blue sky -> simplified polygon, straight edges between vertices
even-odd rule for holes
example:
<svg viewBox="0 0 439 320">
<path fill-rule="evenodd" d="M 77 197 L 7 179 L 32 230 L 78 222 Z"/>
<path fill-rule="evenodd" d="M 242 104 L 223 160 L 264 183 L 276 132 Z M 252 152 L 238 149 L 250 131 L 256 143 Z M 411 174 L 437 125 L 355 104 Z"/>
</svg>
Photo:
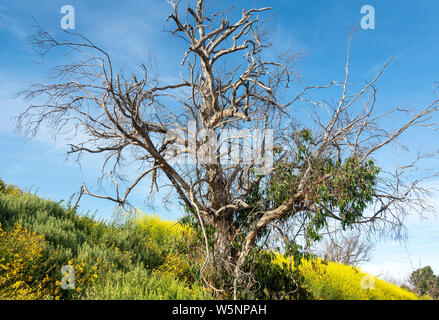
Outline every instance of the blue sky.
<svg viewBox="0 0 439 320">
<path fill-rule="evenodd" d="M 55 200 L 68 199 L 85 182 L 91 185 L 98 175 L 99 161 L 88 157 L 80 168 L 72 161 L 66 161 L 62 140 L 55 141 L 43 133 L 34 139 L 26 139 L 15 132 L 12 120 L 26 105 L 21 99 L 14 99 L 13 94 L 31 83 L 42 82 L 50 66 L 64 61 L 64 56 L 51 54 L 43 63 L 25 39 L 32 32 L 33 17 L 48 31 L 58 32 L 62 15 L 59 11 L 65 3 L 75 7 L 76 31 L 84 34 L 111 53 L 118 66 L 127 71 L 134 70 L 151 55 L 156 56 L 160 75 L 166 77 L 174 77 L 185 50 L 184 43 L 173 38 L 164 32 L 170 8 L 166 1 L 59 1 L 45 0 L 37 2 L 28 0 L 16 1 L 7 0 L 0 2 L 0 178 L 27 189 L 38 190 L 39 194 Z M 375 9 L 376 30 L 359 30 L 353 40 L 351 54 L 351 72 L 354 82 L 362 83 L 371 77 L 378 68 L 392 56 L 397 56 L 378 84 L 378 107 L 385 110 L 397 105 L 412 108 L 423 107 L 436 97 L 432 86 L 439 78 L 439 22 L 437 18 L 439 3 L 434 0 L 412 1 L 302 0 L 281 0 L 277 1 L 240 1 L 239 6 L 273 6 L 275 16 L 268 25 L 272 32 L 273 54 L 283 51 L 302 51 L 306 53 L 296 66 L 302 80 L 291 89 L 296 90 L 307 84 L 326 84 L 331 80 L 343 80 L 347 37 L 352 27 L 359 27 L 362 16 L 360 10 L 363 5 L 372 5 Z M 370 262 L 364 265 L 364 269 L 380 274 L 388 274 L 401 279 L 410 269 L 409 257 L 415 267 L 430 264 L 439 274 L 439 219 L 430 214 L 428 223 L 412 216 L 407 222 L 410 238 L 406 244 L 390 241 L 379 243 Z M 113 206 L 110 202 L 84 197 L 80 206 L 97 212 L 99 217 L 110 218 Z M 419 130 L 407 136 L 403 140 L 414 149 L 419 143 L 439 149 L 438 139 Z M 181 209 L 174 205 L 164 208 L 158 196 L 154 210 L 164 218 L 173 219 L 181 215 Z M 136 191 L 131 200 L 137 206 L 147 209 L 144 198 L 149 191 L 146 187 Z M 229 8 L 233 1 L 210 1 Z M 382 158 L 382 165 L 391 165 L 394 158 Z M 439 187 L 439 181 L 432 181 L 430 185 Z M 431 201 L 438 203 L 434 196 Z"/>
</svg>

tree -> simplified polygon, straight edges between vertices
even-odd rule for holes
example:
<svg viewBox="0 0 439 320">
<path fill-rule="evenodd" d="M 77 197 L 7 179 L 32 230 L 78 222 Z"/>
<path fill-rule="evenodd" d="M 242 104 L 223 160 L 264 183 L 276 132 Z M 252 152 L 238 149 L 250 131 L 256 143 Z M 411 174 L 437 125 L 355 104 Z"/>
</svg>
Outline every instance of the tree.
<svg viewBox="0 0 439 320">
<path fill-rule="evenodd" d="M 335 237 L 331 237 L 325 241 L 323 251 L 323 255 L 325 260 L 337 262 L 349 265 L 357 265 L 360 263 L 369 261 L 370 257 L 371 250 L 373 249 L 373 244 L 362 238 L 360 233 L 352 233 L 346 235 L 340 232 L 338 236 L 336 232 Z"/>
<path fill-rule="evenodd" d="M 426 266 L 426 267 L 418 269 L 412 272 L 409 279 L 409 283 L 412 289 L 416 294 L 420 295 L 424 295 L 428 294 L 430 296 L 434 299 L 439 299 L 439 277 L 434 274 L 432 269 L 430 266 Z"/>
<path fill-rule="evenodd" d="M 150 179 L 152 190 L 162 190 L 170 185 L 181 202 L 198 222 L 206 240 L 206 260 L 201 270 L 201 277 L 215 285 L 203 276 L 207 267 L 213 266 L 220 278 L 219 289 L 228 291 L 232 288 L 236 299 L 242 278 L 242 267 L 263 236 L 278 223 L 301 224 L 301 233 L 308 238 L 319 238 L 318 232 L 330 219 L 338 221 L 345 227 L 351 225 L 371 225 L 379 231 L 386 225 L 400 231 L 403 216 L 412 209 L 424 209 L 420 194 L 426 191 L 418 185 L 425 177 L 410 180 L 410 172 L 425 155 L 420 155 L 412 164 L 399 167 L 394 173 L 380 172 L 372 157 L 379 151 L 391 145 L 398 147 L 397 139 L 411 127 L 432 125 L 431 118 L 438 109 L 438 101 L 412 114 L 397 128 L 387 129 L 382 121 L 394 113 L 407 113 L 399 108 L 381 113 L 374 109 L 377 94 L 376 83 L 392 59 L 388 61 L 374 77 L 359 89 L 349 83 L 350 48 L 347 52 L 346 74 L 343 82 L 333 81 L 321 86 L 306 86 L 293 95 L 291 86 L 296 78 L 294 63 L 299 54 L 282 54 L 278 60 L 270 60 L 264 52 L 271 46 L 264 28 L 264 16 L 271 8 L 232 10 L 211 12 L 204 0 L 190 1 L 183 7 L 181 1 L 169 0 L 172 10 L 168 20 L 174 26 L 169 34 L 187 44 L 187 51 L 182 55 L 181 68 L 174 73 L 182 79 L 172 83 L 164 82 L 147 65 L 141 65 L 141 74 L 134 72 L 129 75 L 116 72 L 109 54 L 82 35 L 66 31 L 67 39 L 58 39 L 39 28 L 32 40 L 43 56 L 55 48 L 67 48 L 79 61 L 53 69 L 49 83 L 37 85 L 22 92 L 28 99 L 46 97 L 46 103 L 32 105 L 19 116 L 17 127 L 27 134 L 35 135 L 43 123 L 48 124 L 56 135 L 64 131 L 76 137 L 70 145 L 69 155 L 105 154 L 100 181 L 107 177 L 114 184 L 114 196 L 102 195 L 93 192 L 83 184 L 82 191 L 88 195 L 113 201 L 121 205 L 127 204 L 129 193 L 143 180 Z M 317 97 L 318 91 L 339 88 L 341 96 L 335 105 Z M 301 123 L 295 119 L 299 103 L 307 106 L 312 123 Z M 136 164 L 139 176 L 129 181 L 126 174 L 126 168 L 133 169 Z M 253 144 L 249 151 L 241 140 L 249 136 L 260 143 Z M 209 246 L 206 229 L 213 230 L 213 247 Z M 373 212 L 366 214 L 365 208 L 372 208 Z"/>
</svg>

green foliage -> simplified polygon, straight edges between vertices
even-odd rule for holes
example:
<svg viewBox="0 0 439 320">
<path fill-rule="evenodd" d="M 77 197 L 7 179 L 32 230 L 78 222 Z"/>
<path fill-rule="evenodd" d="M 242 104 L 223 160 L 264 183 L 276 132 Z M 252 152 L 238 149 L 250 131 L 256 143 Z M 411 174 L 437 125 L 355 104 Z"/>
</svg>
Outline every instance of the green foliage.
<svg viewBox="0 0 439 320">
<path fill-rule="evenodd" d="M 102 281 L 98 282 L 87 290 L 87 297 L 91 299 L 110 300 L 181 300 L 186 300 L 209 299 L 210 297 L 206 290 L 200 287 L 195 286 L 191 287 L 187 286 L 184 282 L 174 279 L 171 275 L 160 275 L 149 271 L 141 267 L 137 267 L 128 272 L 116 271 L 105 277 Z"/>
<path fill-rule="evenodd" d="M 343 228 L 356 222 L 362 215 L 367 206 L 373 199 L 375 192 L 376 178 L 380 170 L 371 159 L 365 163 L 360 164 L 357 158 L 351 156 L 342 164 L 338 161 L 334 163 L 332 160 L 326 160 L 323 166 L 320 166 L 322 176 L 329 175 L 329 179 L 317 186 L 313 198 L 316 209 L 316 217 L 314 223 L 316 227 L 323 226 L 325 216 L 330 212 L 338 212 L 339 216 L 342 220 L 342 224 Z"/>
<path fill-rule="evenodd" d="M 291 217 L 299 210 L 307 215 L 309 222 L 307 226 L 307 241 L 321 240 L 319 232 L 327 223 L 329 218 L 333 215 L 337 215 L 341 222 L 343 229 L 357 222 L 362 216 L 364 211 L 374 198 L 376 185 L 376 180 L 380 170 L 372 160 L 360 163 L 359 159 L 355 157 L 349 157 L 343 160 L 340 158 L 336 159 L 326 158 L 316 159 L 311 156 L 312 135 L 310 130 L 305 129 L 297 132 L 293 139 L 297 149 L 295 157 L 292 161 L 281 161 L 271 176 L 267 187 L 261 190 L 255 190 L 259 196 L 248 199 L 252 204 L 252 200 L 266 199 L 265 203 L 274 207 L 287 202 L 297 193 L 299 184 L 306 169 L 311 165 L 308 180 L 314 183 L 306 195 L 307 203 L 292 210 L 290 215 L 283 218 L 287 219 Z"/>
<path fill-rule="evenodd" d="M 304 280 L 295 266 L 293 256 L 288 259 L 279 259 L 281 255 L 272 251 L 260 250 L 255 250 L 251 256 L 247 258 L 246 265 L 246 271 L 253 275 L 255 283 L 253 287 L 246 291 L 241 298 L 250 299 L 277 299 L 300 300 L 306 299 L 308 295 L 307 291 L 302 288 L 301 284 Z"/>
<path fill-rule="evenodd" d="M 28 229 L 43 235 L 53 249 L 63 253 L 65 260 L 81 254 L 85 251 L 93 252 L 93 256 L 98 255 L 112 257 L 109 262 L 113 263 L 124 269 L 130 268 L 130 262 L 120 258 L 120 252 L 130 251 L 134 262 L 152 266 L 160 264 L 166 256 L 158 249 L 156 244 L 148 245 L 147 237 L 139 226 L 131 222 L 124 225 L 109 225 L 86 216 L 81 216 L 74 210 L 63 208 L 60 203 L 42 199 L 34 195 L 27 194 L 17 198 L 11 195 L 0 195 L 0 221 L 7 227 L 19 223 Z"/>
<path fill-rule="evenodd" d="M 411 284 L 413 291 L 420 295 L 428 295 L 434 299 L 439 299 L 439 277 L 434 274 L 432 269 L 430 266 L 426 266 L 426 267 L 418 269 L 412 272 L 409 279 L 409 283 Z"/>
</svg>

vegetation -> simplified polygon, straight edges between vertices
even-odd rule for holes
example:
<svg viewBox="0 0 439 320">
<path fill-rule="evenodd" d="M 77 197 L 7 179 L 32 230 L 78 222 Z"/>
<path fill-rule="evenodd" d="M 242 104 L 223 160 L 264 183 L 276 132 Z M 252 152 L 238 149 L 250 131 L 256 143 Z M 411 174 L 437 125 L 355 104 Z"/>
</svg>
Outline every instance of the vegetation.
<svg viewBox="0 0 439 320">
<path fill-rule="evenodd" d="M 170 232 L 169 227 L 170 223 L 154 217 L 140 218 L 136 215 L 132 215 L 123 223 L 117 222 L 105 223 L 80 214 L 70 207 L 26 193 L 2 192 L 0 194 L 0 299 L 7 299 L 192 299 L 209 298 L 208 292 L 195 284 L 191 284 L 163 272 L 165 261 L 168 255 L 180 250 L 186 236 L 185 232 L 186 228 L 181 226 Z M 75 272 L 75 290 L 64 290 L 60 287 L 63 276 L 60 271 L 63 265 L 71 265 Z"/>
<path fill-rule="evenodd" d="M 314 294 L 313 299 L 338 300 L 414 300 L 419 299 L 417 295 L 413 293 L 362 272 L 358 268 L 351 266 L 332 262 L 324 263 L 319 259 L 314 260 L 308 260 L 301 263 L 300 270 L 304 278 L 304 286 Z"/>
<path fill-rule="evenodd" d="M 5 187 L 0 193 L 0 299 L 193 299 L 232 298 L 226 293 L 217 291 L 200 278 L 200 270 L 204 262 L 204 254 L 198 249 L 202 243 L 202 231 L 187 218 L 178 222 L 164 221 L 155 216 L 144 215 L 140 210 L 126 212 L 111 222 L 100 221 L 79 213 L 68 204 L 64 205 L 12 188 Z M 255 299 L 418 299 L 417 295 L 409 291 L 375 278 L 375 288 L 365 289 L 360 285 L 365 274 L 355 267 L 331 262 L 327 263 L 317 258 L 301 256 L 301 260 L 288 255 L 266 250 L 257 250 L 247 259 L 246 271 L 256 279 L 246 282 L 253 287 L 243 288 L 240 298 Z M 74 268 L 74 289 L 62 289 L 61 284 L 63 276 L 60 269 L 65 264 Z"/>
<path fill-rule="evenodd" d="M 429 266 L 425 266 L 427 267 L 420 268 L 412 272 L 410 276 L 409 281 L 413 291 L 420 295 L 424 295 L 428 294 L 430 296 L 435 299 L 439 299 L 439 276 L 434 275 L 432 268 Z"/>
</svg>

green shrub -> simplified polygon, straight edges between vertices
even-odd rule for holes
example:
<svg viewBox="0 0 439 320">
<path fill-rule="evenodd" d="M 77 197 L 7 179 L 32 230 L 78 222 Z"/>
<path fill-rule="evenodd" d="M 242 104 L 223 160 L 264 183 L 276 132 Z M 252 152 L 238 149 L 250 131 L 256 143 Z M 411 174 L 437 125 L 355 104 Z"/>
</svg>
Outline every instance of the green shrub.
<svg viewBox="0 0 439 320">
<path fill-rule="evenodd" d="M 249 291 L 250 295 L 248 294 L 242 298 L 273 299 L 286 299 L 291 300 L 306 299 L 308 295 L 307 291 L 302 288 L 299 284 L 303 282 L 302 276 L 294 265 L 294 259 L 291 260 L 283 258 L 280 254 L 264 250 L 259 250 L 252 255 L 252 258 L 247 261 L 248 269 L 254 276 L 255 285 Z"/>
<path fill-rule="evenodd" d="M 210 299 L 210 297 L 207 291 L 200 287 L 189 287 L 183 282 L 175 279 L 169 275 L 160 275 L 149 271 L 141 267 L 138 267 L 128 272 L 115 271 L 96 283 L 87 290 L 86 298 L 90 299 L 111 300 L 188 300 Z"/>
</svg>

